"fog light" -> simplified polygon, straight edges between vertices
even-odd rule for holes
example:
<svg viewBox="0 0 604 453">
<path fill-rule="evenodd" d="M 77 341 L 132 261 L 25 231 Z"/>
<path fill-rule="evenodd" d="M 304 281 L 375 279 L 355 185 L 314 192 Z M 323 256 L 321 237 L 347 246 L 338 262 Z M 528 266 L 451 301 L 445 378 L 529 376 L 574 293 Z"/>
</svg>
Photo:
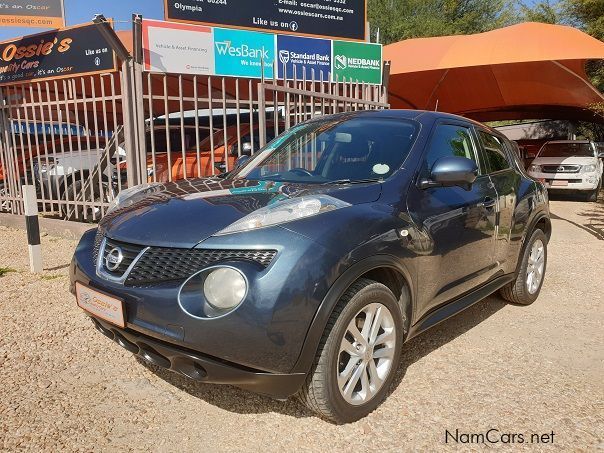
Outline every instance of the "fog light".
<svg viewBox="0 0 604 453">
<path fill-rule="evenodd" d="M 245 297 L 247 290 L 247 282 L 243 275 L 238 271 L 232 268 L 223 267 L 213 270 L 206 278 L 204 284 L 204 293 L 208 303 L 217 309 L 222 310 L 232 309 L 242 302 Z"/>
<path fill-rule="evenodd" d="M 590 177 L 586 179 L 589 184 L 595 184 L 596 182 L 596 178 L 594 177 Z"/>
</svg>

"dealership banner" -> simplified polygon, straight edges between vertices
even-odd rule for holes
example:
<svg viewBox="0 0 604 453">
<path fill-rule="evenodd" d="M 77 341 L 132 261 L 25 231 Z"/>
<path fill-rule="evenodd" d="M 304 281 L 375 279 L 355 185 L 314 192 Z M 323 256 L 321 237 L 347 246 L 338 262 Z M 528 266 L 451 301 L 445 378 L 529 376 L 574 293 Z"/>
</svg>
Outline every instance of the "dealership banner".
<svg viewBox="0 0 604 453">
<path fill-rule="evenodd" d="M 63 0 L 4 0 L 0 2 L 0 26 L 30 27 L 45 28 L 61 28 L 65 26 Z"/>
<path fill-rule="evenodd" d="M 152 20 L 143 20 L 143 48 L 144 66 L 146 71 L 206 75 L 214 75 L 214 42 L 212 29 L 208 27 L 183 24 Z"/>
<path fill-rule="evenodd" d="M 229 26 L 257 30 L 271 31 L 281 34 L 292 34 L 355 40 L 362 41 L 366 40 L 366 22 L 367 0 L 199 0 L 165 0 L 165 19 L 206 25 Z"/>
<path fill-rule="evenodd" d="M 143 20 L 142 26 L 144 67 L 146 71 L 166 73 L 213 75 L 253 78 L 273 78 L 275 59 L 278 78 L 294 79 L 294 73 L 297 79 L 330 80 L 348 81 L 376 84 L 382 83 L 382 45 L 376 44 L 282 35 L 235 29 L 229 29 L 153 20 Z"/>
<path fill-rule="evenodd" d="M 333 41 L 333 67 L 332 80 L 362 81 L 366 83 L 377 84 L 381 84 L 382 80 L 382 46 L 378 44 L 359 43 L 344 41 Z"/>
<path fill-rule="evenodd" d="M 295 78 L 299 80 L 303 78 L 328 81 L 331 73 L 331 40 L 300 37 L 285 35 L 278 35 L 277 40 L 278 70 L 278 76 L 281 80 L 286 77 L 293 80 L 295 73 Z"/>
<path fill-rule="evenodd" d="M 0 43 L 0 84 L 5 84 L 74 76 L 78 75 L 108 72 L 116 70 L 116 58 L 113 50 L 100 32 L 96 25 L 88 24 L 70 28 L 27 36 L 16 40 Z"/>
<path fill-rule="evenodd" d="M 262 77 L 263 73 L 262 64 L 264 64 L 264 77 L 273 79 L 273 68 L 275 57 L 275 37 L 271 34 L 241 30 L 214 28 L 214 35 L 215 65 L 217 75 L 249 77 L 256 78 Z"/>
</svg>

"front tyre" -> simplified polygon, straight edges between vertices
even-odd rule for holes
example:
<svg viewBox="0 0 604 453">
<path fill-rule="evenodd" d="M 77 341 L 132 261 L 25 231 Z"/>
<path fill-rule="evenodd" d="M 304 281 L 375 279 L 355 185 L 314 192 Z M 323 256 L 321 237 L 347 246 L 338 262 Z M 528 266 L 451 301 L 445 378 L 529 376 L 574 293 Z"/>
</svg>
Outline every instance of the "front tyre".
<svg viewBox="0 0 604 453">
<path fill-rule="evenodd" d="M 591 202 L 595 202 L 598 200 L 598 196 L 602 186 L 602 182 L 600 179 L 600 181 L 597 188 L 592 191 L 587 192 L 584 196 L 585 197 L 585 201 Z"/>
<path fill-rule="evenodd" d="M 547 238 L 542 230 L 536 229 L 532 234 L 524 250 L 516 280 L 501 288 L 500 293 L 503 298 L 513 303 L 524 305 L 530 305 L 536 300 L 542 287 L 547 265 Z"/>
<path fill-rule="evenodd" d="M 403 308 L 394 295 L 385 285 L 366 279 L 360 279 L 347 290 L 338 303 L 330 318 L 317 352 L 314 365 L 299 395 L 305 405 L 321 416 L 337 423 L 355 422 L 375 410 L 385 397 L 398 367 L 403 339 Z"/>
</svg>

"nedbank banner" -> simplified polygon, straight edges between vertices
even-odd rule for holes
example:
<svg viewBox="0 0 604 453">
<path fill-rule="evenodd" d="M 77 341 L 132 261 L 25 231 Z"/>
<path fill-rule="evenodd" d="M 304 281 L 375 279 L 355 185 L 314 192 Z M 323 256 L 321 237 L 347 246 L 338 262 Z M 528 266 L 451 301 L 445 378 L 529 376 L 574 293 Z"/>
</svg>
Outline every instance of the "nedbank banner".
<svg viewBox="0 0 604 453">
<path fill-rule="evenodd" d="M 45 28 L 60 28 L 65 26 L 63 0 L 5 0 L 0 3 L 0 26 L 30 27 Z"/>
<path fill-rule="evenodd" d="M 382 80 L 382 46 L 378 44 L 359 43 L 346 41 L 333 41 L 333 65 L 332 78 L 339 80 L 357 80 L 374 84 L 380 84 Z"/>
<path fill-rule="evenodd" d="M 111 47 L 95 25 L 88 24 L 70 28 L 28 36 L 16 40 L 0 43 L 0 85 L 48 79 L 70 77 L 76 75 L 90 74 L 113 71 L 117 69 L 115 55 Z"/>
<path fill-rule="evenodd" d="M 152 20 L 143 20 L 143 53 L 145 70 L 155 72 L 212 75 L 253 78 L 274 78 L 273 69 L 276 61 L 278 79 L 292 79 L 294 75 L 299 79 L 332 80 L 378 84 L 382 83 L 382 45 L 374 44 L 275 34 L 234 29 L 228 29 Z"/>
</svg>

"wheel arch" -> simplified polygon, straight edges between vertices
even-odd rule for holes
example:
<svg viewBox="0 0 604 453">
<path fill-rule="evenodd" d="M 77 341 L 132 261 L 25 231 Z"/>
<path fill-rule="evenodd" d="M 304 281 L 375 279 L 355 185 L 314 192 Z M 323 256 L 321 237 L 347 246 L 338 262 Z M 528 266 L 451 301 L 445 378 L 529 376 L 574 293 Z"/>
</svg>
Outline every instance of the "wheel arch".
<svg viewBox="0 0 604 453">
<path fill-rule="evenodd" d="M 407 308 L 407 313 L 404 313 L 405 321 L 404 332 L 407 333 L 409 329 L 414 305 L 413 290 L 413 282 L 410 271 L 396 257 L 388 255 L 377 255 L 365 259 L 356 263 L 347 269 L 335 282 L 328 291 L 317 311 L 309 328 L 300 354 L 292 372 L 302 372 L 307 373 L 311 368 L 320 342 L 330 317 L 338 302 L 351 285 L 361 278 L 367 278 L 383 284 L 389 288 L 399 301 L 404 294 L 408 296 L 410 302 Z"/>
<path fill-rule="evenodd" d="M 546 212 L 540 212 L 539 214 L 535 215 L 529 223 L 527 228 L 526 228 L 522 238 L 522 242 L 517 259 L 515 274 L 519 272 L 521 265 L 521 261 L 525 251 L 528 241 L 536 229 L 541 229 L 546 236 L 548 243 L 551 237 L 552 229 L 551 220 L 549 216 Z"/>
</svg>

